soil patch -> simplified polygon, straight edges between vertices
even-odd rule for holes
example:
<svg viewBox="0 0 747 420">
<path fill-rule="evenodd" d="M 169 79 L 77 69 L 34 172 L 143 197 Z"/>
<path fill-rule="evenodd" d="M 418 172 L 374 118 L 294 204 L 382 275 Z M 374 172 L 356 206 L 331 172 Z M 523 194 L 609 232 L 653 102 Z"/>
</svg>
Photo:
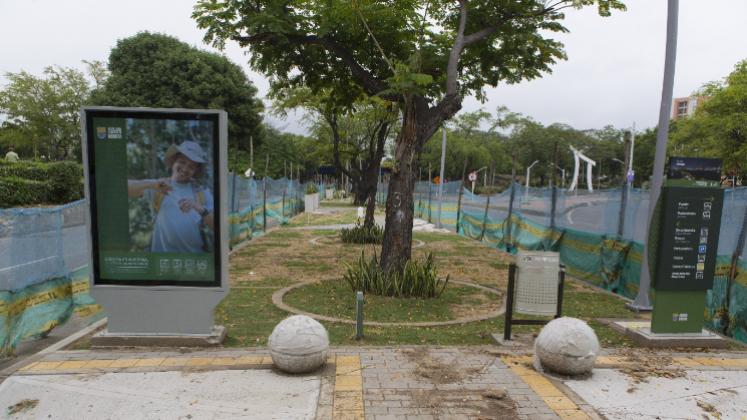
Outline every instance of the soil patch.
<svg viewBox="0 0 747 420">
<path fill-rule="evenodd" d="M 484 420 L 514 420 L 519 418 L 516 411 L 518 407 L 509 401 L 502 399 L 485 398 L 478 391 L 458 390 L 420 390 L 398 390 L 397 395 L 408 395 L 412 397 L 412 407 L 416 407 L 437 416 L 442 413 L 448 415 L 452 409 L 469 410 L 466 414 L 473 418 Z"/>
</svg>

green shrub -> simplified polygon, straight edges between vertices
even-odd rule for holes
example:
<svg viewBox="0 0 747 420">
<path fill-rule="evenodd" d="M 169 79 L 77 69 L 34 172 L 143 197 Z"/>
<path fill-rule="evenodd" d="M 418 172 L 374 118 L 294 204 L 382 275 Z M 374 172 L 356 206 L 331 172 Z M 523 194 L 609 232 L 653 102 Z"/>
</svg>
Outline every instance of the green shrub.
<svg viewBox="0 0 747 420">
<path fill-rule="evenodd" d="M 13 199 L 6 193 L 0 194 L 0 208 L 4 208 L 16 206 L 26 206 L 42 204 L 64 204 L 82 199 L 84 195 L 83 170 L 81 166 L 74 162 L 65 161 L 48 163 L 18 162 L 19 163 L 0 162 L 0 188 L 4 191 L 12 191 Z"/>
<path fill-rule="evenodd" d="M 341 238 L 343 243 L 350 244 L 381 244 L 383 240 L 384 229 L 375 224 L 369 228 L 361 225 L 359 220 L 354 227 L 349 229 L 344 227 L 341 231 Z"/>
<path fill-rule="evenodd" d="M 314 182 L 309 182 L 305 190 L 305 193 L 309 195 L 314 194 L 319 192 Z"/>
<path fill-rule="evenodd" d="M 361 291 L 370 294 L 384 296 L 390 296 L 402 298 L 414 297 L 419 298 L 439 298 L 445 289 L 449 281 L 448 275 L 439 291 L 438 265 L 435 261 L 433 254 L 429 253 L 423 262 L 412 260 L 407 261 L 402 274 L 384 271 L 375 255 L 370 261 L 366 260 L 363 249 L 358 262 L 353 265 L 342 262 L 347 271 L 343 276 L 354 292 Z"/>
<path fill-rule="evenodd" d="M 47 203 L 51 190 L 50 183 L 24 179 L 16 177 L 2 177 L 0 180 L 0 208 L 5 208 L 34 205 Z"/>
</svg>

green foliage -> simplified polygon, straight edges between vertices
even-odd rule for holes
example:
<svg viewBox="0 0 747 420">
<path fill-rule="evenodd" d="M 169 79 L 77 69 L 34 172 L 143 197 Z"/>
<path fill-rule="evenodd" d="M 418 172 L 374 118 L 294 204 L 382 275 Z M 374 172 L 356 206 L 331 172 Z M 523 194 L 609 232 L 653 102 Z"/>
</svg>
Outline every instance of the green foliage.
<svg viewBox="0 0 747 420">
<path fill-rule="evenodd" d="M 19 73 L 5 73 L 5 78 L 9 81 L 4 90 L 0 91 L 0 115 L 5 115 L 0 132 L 0 145 L 9 146 L 21 146 L 35 156 L 39 152 L 44 155 L 49 148 L 55 159 L 60 160 L 75 156 L 81 158 L 80 145 L 80 106 L 86 100 L 90 87 L 83 73 L 75 69 L 54 66 L 45 68 L 43 77 L 37 77 L 23 71 Z"/>
<path fill-rule="evenodd" d="M 273 179 L 280 179 L 287 175 L 295 180 L 299 167 L 302 178 L 307 171 L 313 171 L 319 167 L 319 160 L 313 154 L 313 148 L 308 137 L 291 133 L 282 133 L 274 127 L 267 125 L 263 125 L 264 140 L 260 146 L 254 148 L 254 165 L 255 179 L 263 179 L 267 155 L 269 155 L 268 176 Z M 238 174 L 244 174 L 250 167 L 250 152 L 240 149 L 238 160 Z M 232 171 L 234 162 L 235 150 L 231 146 L 228 153 L 228 159 Z M 290 166 L 293 162 L 293 173 L 290 175 Z"/>
<path fill-rule="evenodd" d="M 110 73 L 102 88 L 93 90 L 90 101 L 95 105 L 141 107 L 204 109 L 222 109 L 228 113 L 229 144 L 233 147 L 238 138 L 243 150 L 249 150 L 249 136 L 253 135 L 255 148 L 262 142 L 261 112 L 263 108 L 262 102 L 256 98 L 257 89 L 240 67 L 224 56 L 198 49 L 167 35 L 142 32 L 130 38 L 120 39 L 111 51 L 108 66 Z"/>
<path fill-rule="evenodd" d="M 457 3 L 416 0 L 327 2 L 319 0 L 291 3 L 275 0 L 259 0 L 255 2 L 219 2 L 215 0 L 203 0 L 198 3 L 192 16 L 206 33 L 204 41 L 221 49 L 238 34 L 245 35 L 243 46 L 249 46 L 250 64 L 254 70 L 273 78 L 276 85 L 304 85 L 314 89 L 329 87 L 337 92 L 335 96 L 353 101 L 363 89 L 373 95 L 388 89 L 398 93 L 405 92 L 438 100 L 446 91 L 447 66 L 462 18 Z M 608 16 L 611 9 L 625 10 L 625 5 L 616 0 L 561 0 L 552 4 L 540 2 L 508 2 L 504 0 L 491 0 L 484 2 L 467 2 L 463 36 L 475 36 L 458 48 L 458 67 L 452 70 L 459 83 L 459 92 L 463 97 L 474 93 L 480 101 L 485 99 L 484 87 L 533 79 L 550 72 L 550 65 L 566 57 L 562 44 L 545 36 L 568 31 L 559 22 L 565 18 L 564 8 L 597 5 L 601 16 Z M 374 43 L 363 22 L 367 24 L 386 57 L 396 68 L 394 73 Z M 389 83 L 377 82 L 389 79 Z"/>
<path fill-rule="evenodd" d="M 56 162 L 47 164 L 23 162 L 13 163 L 0 162 L 0 208 L 23 207 L 45 204 L 65 204 L 84 198 L 83 172 L 81 166 L 73 162 Z"/>
<path fill-rule="evenodd" d="M 313 182 L 309 182 L 305 190 L 305 193 L 308 195 L 315 194 L 319 192 L 319 191 L 315 183 Z"/>
<path fill-rule="evenodd" d="M 425 260 L 421 262 L 413 260 L 408 260 L 402 273 L 384 271 L 375 255 L 370 261 L 365 258 L 363 249 L 358 262 L 353 264 L 342 262 L 347 271 L 344 275 L 344 279 L 351 287 L 353 292 L 362 291 L 369 294 L 384 296 L 424 298 L 439 298 L 448 284 L 449 276 L 445 280 L 439 290 L 438 266 L 432 253 L 429 253 Z"/>
<path fill-rule="evenodd" d="M 721 82 L 711 82 L 706 84 L 692 96 L 702 98 L 694 115 L 677 122 L 677 130 L 670 135 L 674 148 L 679 156 L 683 154 L 692 155 L 697 147 L 699 157 L 719 157 L 724 159 L 725 169 L 738 165 L 747 168 L 747 59 L 736 64 L 734 71 Z"/>
<path fill-rule="evenodd" d="M 346 228 L 341 229 L 340 235 L 343 243 L 348 244 L 382 244 L 384 233 L 384 229 L 375 224 L 368 228 L 360 224 L 360 219 L 356 224 L 356 226 L 350 229 Z"/>
</svg>

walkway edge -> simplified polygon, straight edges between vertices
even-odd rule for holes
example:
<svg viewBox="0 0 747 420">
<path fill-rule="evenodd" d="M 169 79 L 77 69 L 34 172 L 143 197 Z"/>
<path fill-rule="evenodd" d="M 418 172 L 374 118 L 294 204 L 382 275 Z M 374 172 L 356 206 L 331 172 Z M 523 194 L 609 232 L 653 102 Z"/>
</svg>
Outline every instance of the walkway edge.
<svg viewBox="0 0 747 420">
<path fill-rule="evenodd" d="M 20 369 L 43 358 L 47 355 L 55 352 L 76 341 L 86 335 L 105 325 L 108 321 L 108 318 L 104 318 L 91 325 L 82 329 L 62 340 L 21 361 L 1 371 L 0 376 L 6 377 L 11 375 Z"/>
</svg>

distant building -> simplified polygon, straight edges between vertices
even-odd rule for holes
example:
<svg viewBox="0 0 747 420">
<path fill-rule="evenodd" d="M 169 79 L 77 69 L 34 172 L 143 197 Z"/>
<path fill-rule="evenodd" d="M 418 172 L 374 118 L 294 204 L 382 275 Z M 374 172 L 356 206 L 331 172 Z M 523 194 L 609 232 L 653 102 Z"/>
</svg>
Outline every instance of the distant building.
<svg viewBox="0 0 747 420">
<path fill-rule="evenodd" d="M 697 97 L 695 98 L 687 97 L 673 99 L 672 114 L 670 119 L 682 119 L 688 116 L 692 116 L 696 110 L 699 103 L 706 100 L 706 97 Z"/>
</svg>

